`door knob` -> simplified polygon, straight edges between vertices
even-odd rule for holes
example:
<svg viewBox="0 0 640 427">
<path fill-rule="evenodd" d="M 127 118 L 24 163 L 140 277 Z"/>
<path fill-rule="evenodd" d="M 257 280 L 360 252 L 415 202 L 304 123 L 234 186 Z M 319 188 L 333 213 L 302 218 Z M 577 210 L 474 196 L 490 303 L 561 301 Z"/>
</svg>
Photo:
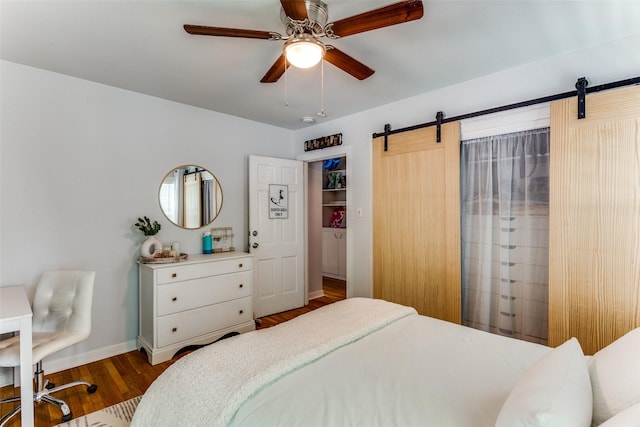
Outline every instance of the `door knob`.
<svg viewBox="0 0 640 427">
<path fill-rule="evenodd" d="M 254 249 L 258 248 L 259 246 L 260 245 L 256 242 L 257 243 L 253 243 L 252 246 Z"/>
</svg>

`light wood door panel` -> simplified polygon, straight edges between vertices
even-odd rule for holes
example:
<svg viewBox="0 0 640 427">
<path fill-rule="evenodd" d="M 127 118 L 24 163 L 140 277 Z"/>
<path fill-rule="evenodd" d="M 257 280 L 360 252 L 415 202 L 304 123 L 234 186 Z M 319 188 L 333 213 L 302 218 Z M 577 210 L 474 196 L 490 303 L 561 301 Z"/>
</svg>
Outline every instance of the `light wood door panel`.
<svg viewBox="0 0 640 427">
<path fill-rule="evenodd" d="M 577 120 L 577 99 L 573 98 L 554 102 L 551 107 L 550 199 L 549 239 L 549 345 L 556 346 L 573 336 L 578 338 L 586 354 L 592 354 L 640 324 L 640 86 L 587 95 L 586 100 L 586 119 Z"/>
<path fill-rule="evenodd" d="M 373 195 L 374 297 L 415 307 L 419 313 L 457 323 L 461 322 L 460 281 L 460 224 L 459 159 L 460 127 L 458 121 L 442 125 L 442 143 L 436 143 L 436 128 L 432 127 L 388 136 L 388 151 L 384 152 L 384 137 L 376 138 L 373 143 Z"/>
</svg>

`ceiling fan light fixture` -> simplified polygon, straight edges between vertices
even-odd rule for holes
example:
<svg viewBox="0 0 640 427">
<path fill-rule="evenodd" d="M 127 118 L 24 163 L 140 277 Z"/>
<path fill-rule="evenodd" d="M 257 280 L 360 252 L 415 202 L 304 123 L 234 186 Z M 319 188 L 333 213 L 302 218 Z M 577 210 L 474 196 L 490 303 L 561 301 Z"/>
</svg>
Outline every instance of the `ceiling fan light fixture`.
<svg viewBox="0 0 640 427">
<path fill-rule="evenodd" d="M 288 62 L 292 65 L 298 68 L 309 68 L 314 66 L 321 61 L 326 51 L 325 45 L 308 34 L 302 34 L 299 36 L 295 37 L 286 43 L 284 47 L 284 53 Z"/>
</svg>

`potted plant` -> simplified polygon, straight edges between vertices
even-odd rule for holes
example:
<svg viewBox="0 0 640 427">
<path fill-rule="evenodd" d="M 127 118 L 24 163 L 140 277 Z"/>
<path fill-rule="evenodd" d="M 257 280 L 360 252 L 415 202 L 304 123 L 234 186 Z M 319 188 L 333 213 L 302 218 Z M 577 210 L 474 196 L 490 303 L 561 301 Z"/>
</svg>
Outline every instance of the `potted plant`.
<svg viewBox="0 0 640 427">
<path fill-rule="evenodd" d="M 134 225 L 148 238 L 142 243 L 141 250 L 141 256 L 148 258 L 153 258 L 157 254 L 162 252 L 162 243 L 154 236 L 161 230 L 161 225 L 156 221 L 151 222 L 151 221 L 146 215 L 142 218 L 138 218 L 138 220 Z"/>
<path fill-rule="evenodd" d="M 159 232 L 161 228 L 161 224 L 156 221 L 152 223 L 148 217 L 144 216 L 143 218 L 138 218 L 138 222 L 134 224 L 139 230 L 143 232 L 145 236 L 151 236 L 155 235 Z"/>
</svg>

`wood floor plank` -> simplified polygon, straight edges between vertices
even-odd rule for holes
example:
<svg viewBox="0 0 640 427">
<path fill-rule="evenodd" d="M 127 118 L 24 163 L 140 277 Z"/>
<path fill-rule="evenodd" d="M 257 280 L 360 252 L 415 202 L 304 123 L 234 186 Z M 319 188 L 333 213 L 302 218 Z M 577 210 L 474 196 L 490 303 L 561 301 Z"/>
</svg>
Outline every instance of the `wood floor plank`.
<svg viewBox="0 0 640 427">
<path fill-rule="evenodd" d="M 94 394 L 88 395 L 84 386 L 70 388 L 59 392 L 55 396 L 66 401 L 70 408 L 74 418 L 93 412 L 143 394 L 155 379 L 178 359 L 189 353 L 182 353 L 171 360 L 154 366 L 150 365 L 144 352 L 132 351 L 105 359 L 51 374 L 46 376 L 46 360 L 43 365 L 45 372 L 45 378 L 58 385 L 81 379 L 98 385 L 98 389 Z M 261 324 L 256 328 L 264 329 L 292 319 L 300 315 L 332 303 L 346 298 L 346 282 L 339 280 L 325 277 L 323 281 L 324 296 L 311 300 L 307 306 L 297 309 L 264 317 L 259 320 Z M 53 426 L 61 422 L 61 416 L 58 409 L 48 404 L 40 403 L 35 408 L 35 427 Z M 7 386 L 0 388 L 0 399 L 19 394 L 20 387 Z M 12 409 L 16 404 L 1 404 L 0 414 L 4 414 Z M 6 425 L 6 427 L 19 427 L 19 416 Z"/>
</svg>

